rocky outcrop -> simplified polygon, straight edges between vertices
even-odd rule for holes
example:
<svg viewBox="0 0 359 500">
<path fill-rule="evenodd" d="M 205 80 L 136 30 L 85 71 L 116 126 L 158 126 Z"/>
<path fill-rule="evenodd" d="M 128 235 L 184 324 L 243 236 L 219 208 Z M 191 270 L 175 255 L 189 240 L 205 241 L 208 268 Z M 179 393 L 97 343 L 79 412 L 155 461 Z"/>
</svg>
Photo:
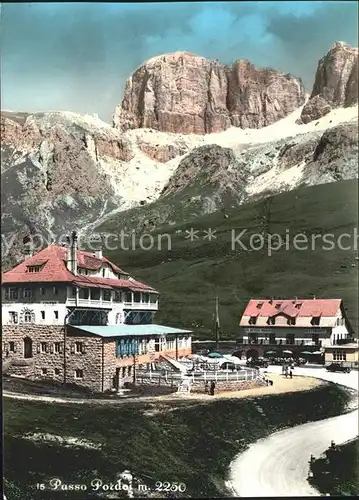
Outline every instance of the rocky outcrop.
<svg viewBox="0 0 359 500">
<path fill-rule="evenodd" d="M 170 161 L 178 156 L 184 155 L 189 149 L 184 146 L 181 147 L 170 144 L 166 145 L 154 145 L 149 143 L 143 142 L 139 142 L 138 145 L 140 150 L 152 159 L 157 161 L 161 163 L 166 163 Z"/>
<path fill-rule="evenodd" d="M 13 265 L 23 252 L 22 237 L 30 232 L 46 239 L 59 236 L 74 229 L 78 230 L 107 213 L 121 207 L 123 200 L 114 187 L 109 171 L 108 165 L 115 169 L 120 167 L 122 162 L 130 161 L 134 154 L 130 144 L 110 127 L 101 131 L 66 119 L 58 112 L 58 119 L 51 114 L 41 113 L 35 115 L 16 113 L 1 113 L 1 155 L 2 207 L 2 256 L 4 265 Z"/>
<path fill-rule="evenodd" d="M 318 119 L 330 112 L 332 108 L 351 106 L 358 102 L 358 49 L 350 46 L 342 42 L 336 42 L 326 55 L 319 61 L 312 92 L 309 100 L 303 108 L 301 116 L 301 122 L 306 123 Z"/>
<path fill-rule="evenodd" d="M 159 56 L 149 60 L 130 77 L 126 84 L 123 101 L 116 109 L 114 117 L 114 126 L 122 130 L 141 128 L 149 128 L 167 132 L 190 134 L 204 134 L 223 131 L 232 126 L 247 128 L 260 128 L 275 122 L 289 114 L 304 103 L 305 96 L 303 86 L 300 80 L 290 75 L 286 75 L 271 69 L 258 69 L 247 61 L 239 60 L 229 67 L 217 61 L 213 61 L 185 52 L 178 52 Z"/>
</svg>

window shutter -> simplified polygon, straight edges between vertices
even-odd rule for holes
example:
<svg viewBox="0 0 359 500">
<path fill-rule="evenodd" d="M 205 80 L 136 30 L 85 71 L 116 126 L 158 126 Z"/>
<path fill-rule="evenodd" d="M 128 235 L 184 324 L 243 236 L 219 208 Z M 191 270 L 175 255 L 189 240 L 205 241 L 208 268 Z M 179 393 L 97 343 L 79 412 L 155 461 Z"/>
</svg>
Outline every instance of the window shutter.
<svg viewBox="0 0 359 500">
<path fill-rule="evenodd" d="M 45 350 L 47 354 L 49 351 L 49 345 L 47 342 L 46 345 Z"/>
<path fill-rule="evenodd" d="M 59 350 L 60 353 L 63 353 L 63 343 L 60 343 Z"/>
<path fill-rule="evenodd" d="M 37 353 L 40 353 L 41 349 L 41 345 L 39 342 L 37 345 Z"/>
<path fill-rule="evenodd" d="M 54 345 L 52 342 L 50 345 L 50 353 L 54 353 Z"/>
<path fill-rule="evenodd" d="M 87 349 L 87 345 L 84 341 L 82 344 L 82 354 L 85 354 Z"/>
<path fill-rule="evenodd" d="M 73 354 L 75 353 L 75 347 L 73 343 L 72 343 L 70 347 L 70 351 L 72 355 Z"/>
</svg>

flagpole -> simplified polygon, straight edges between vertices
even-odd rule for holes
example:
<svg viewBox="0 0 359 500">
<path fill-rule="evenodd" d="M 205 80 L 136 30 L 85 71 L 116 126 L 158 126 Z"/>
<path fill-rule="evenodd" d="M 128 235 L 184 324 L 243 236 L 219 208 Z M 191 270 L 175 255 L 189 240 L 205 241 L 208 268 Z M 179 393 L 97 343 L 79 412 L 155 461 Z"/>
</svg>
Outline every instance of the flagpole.
<svg viewBox="0 0 359 500">
<path fill-rule="evenodd" d="M 216 349 L 218 349 L 219 345 L 219 330 L 220 326 L 219 319 L 219 305 L 218 296 L 216 296 L 216 308 L 215 327 L 215 335 Z"/>
</svg>

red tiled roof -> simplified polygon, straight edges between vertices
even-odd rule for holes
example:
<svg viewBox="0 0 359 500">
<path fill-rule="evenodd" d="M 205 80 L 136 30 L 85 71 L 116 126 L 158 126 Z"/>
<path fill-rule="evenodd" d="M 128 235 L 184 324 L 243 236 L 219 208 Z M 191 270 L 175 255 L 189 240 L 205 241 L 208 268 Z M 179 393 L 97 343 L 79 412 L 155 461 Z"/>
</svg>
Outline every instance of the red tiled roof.
<svg viewBox="0 0 359 500">
<path fill-rule="evenodd" d="M 153 288 L 141 282 L 134 280 L 128 280 L 107 278 L 77 275 L 75 284 L 78 286 L 101 286 L 101 287 L 105 286 L 111 288 L 127 288 L 134 291 L 138 290 L 139 291 L 143 290 L 154 291 Z"/>
<path fill-rule="evenodd" d="M 279 314 L 283 314 L 290 317 L 316 317 L 320 316 L 327 317 L 335 317 L 340 309 L 342 301 L 341 299 L 300 299 L 272 300 L 260 300 L 252 299 L 249 302 L 243 314 L 240 324 L 242 324 L 243 317 L 253 316 L 258 317 L 271 317 Z M 263 304 L 259 309 L 258 304 Z M 300 305 L 300 307 L 296 309 L 296 305 Z"/>
<path fill-rule="evenodd" d="M 68 270 L 66 266 L 67 248 L 55 245 L 50 245 L 39 252 L 32 257 L 30 257 L 11 270 L 2 274 L 2 283 L 38 283 L 47 282 L 56 283 L 61 282 L 81 285 L 86 286 L 97 286 L 109 288 L 125 287 L 131 290 L 155 291 L 152 287 L 135 280 L 94 277 L 83 275 L 75 275 Z M 104 257 L 102 259 L 95 257 L 89 252 L 77 250 L 78 266 L 93 270 L 99 269 L 104 262 L 110 266 L 115 273 L 127 274 L 114 264 Z M 38 273 L 28 272 L 28 266 L 38 266 L 40 262 L 43 266 Z"/>
</svg>

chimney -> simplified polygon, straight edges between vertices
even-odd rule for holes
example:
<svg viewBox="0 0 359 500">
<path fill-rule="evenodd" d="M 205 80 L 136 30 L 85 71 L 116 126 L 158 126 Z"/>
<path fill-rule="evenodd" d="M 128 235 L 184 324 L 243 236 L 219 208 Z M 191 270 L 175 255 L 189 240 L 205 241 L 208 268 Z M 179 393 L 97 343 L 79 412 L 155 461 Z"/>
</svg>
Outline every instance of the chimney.
<svg viewBox="0 0 359 500">
<path fill-rule="evenodd" d="M 316 296 L 314 294 L 313 299 L 314 300 L 316 300 Z"/>
<path fill-rule="evenodd" d="M 67 253 L 67 267 L 69 271 L 76 275 L 77 275 L 77 235 L 75 231 L 73 231 L 70 237 L 67 237 L 68 246 Z"/>
<path fill-rule="evenodd" d="M 99 258 L 97 259 L 102 259 L 103 257 L 102 249 L 98 249 L 100 250 L 96 250 L 95 253 L 95 257 Z"/>
</svg>

